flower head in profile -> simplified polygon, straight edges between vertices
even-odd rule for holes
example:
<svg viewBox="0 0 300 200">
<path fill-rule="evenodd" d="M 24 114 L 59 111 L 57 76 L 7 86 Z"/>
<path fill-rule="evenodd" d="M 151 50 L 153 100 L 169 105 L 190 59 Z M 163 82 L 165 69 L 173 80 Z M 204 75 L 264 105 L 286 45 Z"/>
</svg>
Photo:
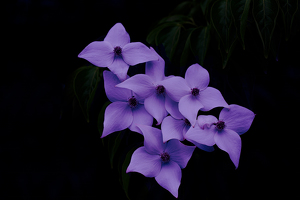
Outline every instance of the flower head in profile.
<svg viewBox="0 0 300 200">
<path fill-rule="evenodd" d="M 141 128 L 144 138 L 144 146 L 138 148 L 132 155 L 131 160 L 126 172 L 137 172 L 142 174 L 147 177 L 154 177 L 158 184 L 169 191 L 173 196 L 178 197 L 178 189 L 180 185 L 182 174 L 181 169 L 186 167 L 187 164 L 193 153 L 195 146 L 186 146 L 176 139 L 168 141 L 167 143 L 163 143 L 161 130 L 150 126 L 141 125 L 137 127 Z"/>
<path fill-rule="evenodd" d="M 223 108 L 219 115 L 219 119 L 213 116 L 209 115 L 202 115 L 198 116 L 198 126 L 195 127 L 188 130 L 185 136 L 188 140 L 192 140 L 204 145 L 211 146 L 215 144 L 221 149 L 229 154 L 230 158 L 234 164 L 237 169 L 239 163 L 241 148 L 241 140 L 240 135 L 248 131 L 253 121 L 255 114 L 250 110 L 239 105 L 231 104 L 229 109 Z"/>
<path fill-rule="evenodd" d="M 87 60 L 93 64 L 99 67 L 107 67 L 115 74 L 116 74 L 121 81 L 125 80 L 129 66 L 153 60 L 158 60 L 158 57 L 145 45 L 139 42 L 134 42 L 130 43 L 130 37 L 121 23 L 116 23 L 109 31 L 103 41 L 95 41 L 91 43 L 82 50 L 78 56 L 79 57 Z"/>
<path fill-rule="evenodd" d="M 210 110 L 216 107 L 228 107 L 228 105 L 224 99 L 220 91 L 212 87 L 208 87 L 209 81 L 209 75 L 208 71 L 198 64 L 192 64 L 187 70 L 185 74 L 185 78 L 179 77 L 174 77 L 164 80 L 163 84 L 166 90 L 169 95 L 174 101 L 179 102 L 178 106 L 180 111 L 184 117 L 188 119 L 193 127 L 195 126 L 198 112 L 199 110 L 206 111 Z"/>
<path fill-rule="evenodd" d="M 124 129 L 128 128 L 132 131 L 136 132 L 141 133 L 140 129 L 135 125 L 137 124 L 152 125 L 153 121 L 153 117 L 146 111 L 143 104 L 143 100 L 135 95 L 131 90 L 120 88 L 114 86 L 121 82 L 116 75 L 109 71 L 105 70 L 103 73 L 104 83 L 105 90 L 107 97 L 112 103 L 108 105 L 105 111 L 104 118 L 104 123 L 103 132 L 101 138 L 102 138 L 116 131 L 124 130 Z"/>
</svg>

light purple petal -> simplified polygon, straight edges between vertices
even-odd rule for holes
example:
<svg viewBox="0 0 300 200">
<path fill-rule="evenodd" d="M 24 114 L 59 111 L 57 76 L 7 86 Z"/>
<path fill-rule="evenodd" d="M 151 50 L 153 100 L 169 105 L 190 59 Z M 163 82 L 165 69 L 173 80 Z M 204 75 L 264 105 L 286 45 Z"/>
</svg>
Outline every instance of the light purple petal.
<svg viewBox="0 0 300 200">
<path fill-rule="evenodd" d="M 160 173 L 161 169 L 161 162 L 160 155 L 154 155 L 150 154 L 146 151 L 145 147 L 140 147 L 133 152 L 130 163 L 126 171 L 126 173 L 131 172 L 137 172 L 142 174 L 147 177 L 154 177 L 158 175 Z"/>
<path fill-rule="evenodd" d="M 114 47 L 118 46 L 123 47 L 125 45 L 130 42 L 130 37 L 129 35 L 122 24 L 120 23 L 116 23 L 109 31 L 104 39 L 104 41 L 106 41 L 108 42 Z"/>
<path fill-rule="evenodd" d="M 189 146 L 182 144 L 179 140 L 175 139 L 173 139 L 169 141 L 168 140 L 167 145 L 165 151 L 165 152 L 169 153 L 170 157 L 170 161 L 171 160 L 177 163 L 181 168 L 185 168 L 192 155 L 195 148 L 195 146 Z"/>
<path fill-rule="evenodd" d="M 219 119 L 224 121 L 226 126 L 226 128 L 230 129 L 236 132 L 240 135 L 248 131 L 252 123 L 255 116 L 255 114 L 250 110 L 244 107 L 238 105 L 232 104 L 230 105 L 230 109 L 223 108 L 221 112 L 220 113 Z"/>
<path fill-rule="evenodd" d="M 86 59 L 86 60 L 95 65 L 99 67 L 107 67 L 111 65 L 114 59 L 114 55 L 113 48 L 110 43 L 103 41 L 96 41 L 91 43 L 82 50 L 78 56 L 80 58 Z"/>
<path fill-rule="evenodd" d="M 184 116 L 179 112 L 178 103 L 173 100 L 167 95 L 165 95 L 165 107 L 168 113 L 170 113 L 170 115 L 176 119 L 184 119 Z"/>
<path fill-rule="evenodd" d="M 188 94 L 180 99 L 178 107 L 179 107 L 179 110 L 183 116 L 187 119 L 188 119 L 192 126 L 195 126 L 196 122 L 197 116 L 199 109 L 203 108 L 203 106 L 197 98 L 190 94 Z"/>
<path fill-rule="evenodd" d="M 165 87 L 167 95 L 173 100 L 177 102 L 184 96 L 191 93 L 191 88 L 189 88 L 184 78 L 178 76 L 174 76 L 174 77 L 167 78 L 161 82 L 164 87 Z"/>
<path fill-rule="evenodd" d="M 168 115 L 168 114 L 165 108 L 165 97 L 162 95 L 161 95 L 154 93 L 149 97 L 145 99 L 144 104 L 145 108 L 148 112 L 150 114 L 156 119 L 157 123 L 157 125 L 161 124 L 163 119 Z"/>
<path fill-rule="evenodd" d="M 104 86 L 107 98 L 112 102 L 119 101 L 127 101 L 132 95 L 131 91 L 129 89 L 121 88 L 117 88 L 116 85 L 120 83 L 120 81 L 118 77 L 110 71 L 105 70 L 104 72 L 103 70 Z"/>
<path fill-rule="evenodd" d="M 163 143 L 162 139 L 162 135 L 161 130 L 150 126 L 143 125 L 139 125 L 140 130 L 141 130 L 144 137 L 144 144 L 146 151 L 150 154 L 156 155 L 160 155 L 165 150 L 166 144 Z"/>
<path fill-rule="evenodd" d="M 234 164 L 237 169 L 239 162 L 241 150 L 241 140 L 240 136 L 234 131 L 226 128 L 222 130 L 215 134 L 214 138 L 217 146 L 224 151 L 228 153 L 230 158 Z"/>
<path fill-rule="evenodd" d="M 127 72 L 129 68 L 129 65 L 125 63 L 121 56 L 115 56 L 113 63 L 109 66 L 107 67 L 121 80 L 119 81 L 124 81 L 127 77 Z"/>
<path fill-rule="evenodd" d="M 130 65 L 134 65 L 150 61 L 154 61 L 159 59 L 155 52 L 154 52 L 147 47 L 147 46 L 140 42 L 132 42 L 134 43 L 129 43 L 124 46 L 122 50 L 122 55 L 125 62 Z"/>
<path fill-rule="evenodd" d="M 190 88 L 197 88 L 201 90 L 204 90 L 208 85 L 210 80 L 209 78 L 209 74 L 207 70 L 198 64 L 192 64 L 187 70 L 185 74 L 185 79 L 187 83 Z"/>
<path fill-rule="evenodd" d="M 127 79 L 121 83 L 116 86 L 117 87 L 122 88 L 126 88 L 131 90 L 139 96 L 144 99 L 152 95 L 155 91 L 155 87 L 153 83 L 153 81 L 148 75 L 142 74 L 137 74 Z"/>
<path fill-rule="evenodd" d="M 145 74 L 151 77 L 154 81 L 154 82 L 158 82 L 159 81 L 164 80 L 165 76 L 164 72 L 165 66 L 165 61 L 161 58 L 159 54 L 157 54 L 155 50 L 151 47 L 150 46 L 150 50 L 158 57 L 158 60 L 146 62 L 145 69 Z"/>
<path fill-rule="evenodd" d="M 127 128 L 132 124 L 133 118 L 132 112 L 130 107 L 129 107 L 127 102 L 113 102 L 107 106 L 104 116 L 104 125 L 103 132 L 101 138 L 102 138 L 114 132 L 126 129 Z"/>
<path fill-rule="evenodd" d="M 198 126 L 193 127 L 195 128 L 191 127 L 185 135 L 185 138 L 190 141 L 195 141 L 195 142 L 209 146 L 213 146 L 215 143 L 214 138 L 214 134 L 215 136 L 216 131 L 215 127 L 208 128 L 202 129 Z"/>
<path fill-rule="evenodd" d="M 181 169 L 177 163 L 172 161 L 169 162 L 165 164 L 163 164 L 160 173 L 155 178 L 158 184 L 170 192 L 173 196 L 177 198 L 178 196 L 178 190 L 181 182 L 182 172 L 181 174 Z"/>
<path fill-rule="evenodd" d="M 203 111 L 208 111 L 216 107 L 226 107 L 228 108 L 229 106 L 224 99 L 222 95 L 219 90 L 216 89 L 212 87 L 207 87 L 205 90 L 201 91 L 197 98 L 198 98 L 201 103 L 202 103 L 204 107 L 200 109 Z"/>
<path fill-rule="evenodd" d="M 137 126 L 138 125 L 143 125 L 152 126 L 153 122 L 153 117 L 148 113 L 144 107 L 144 105 L 140 104 L 137 107 L 132 109 L 133 119 L 132 123 L 129 127 L 130 130 L 136 132 L 143 134 Z"/>
<path fill-rule="evenodd" d="M 209 115 L 199 115 L 197 120 L 198 124 L 201 129 L 210 128 L 213 123 L 217 123 L 218 121 L 218 120 L 215 116 Z"/>
<path fill-rule="evenodd" d="M 161 125 L 161 127 L 163 138 L 163 142 L 165 142 L 171 139 L 177 139 L 182 141 L 183 139 L 183 130 L 185 126 L 185 124 L 184 120 L 178 119 L 174 119 L 173 117 L 169 116 L 167 116 L 163 121 Z"/>
</svg>

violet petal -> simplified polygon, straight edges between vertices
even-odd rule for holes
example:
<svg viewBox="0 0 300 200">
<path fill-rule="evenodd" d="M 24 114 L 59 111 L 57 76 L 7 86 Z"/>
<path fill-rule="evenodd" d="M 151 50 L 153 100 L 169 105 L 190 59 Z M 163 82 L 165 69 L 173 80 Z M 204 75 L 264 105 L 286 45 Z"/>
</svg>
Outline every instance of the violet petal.
<svg viewBox="0 0 300 200">
<path fill-rule="evenodd" d="M 124 61 L 128 64 L 132 66 L 133 65 L 150 61 L 154 61 L 159 59 L 155 52 L 151 51 L 147 46 L 140 42 L 132 42 L 134 43 L 129 43 L 124 46 L 122 50 L 122 54 Z"/>
<path fill-rule="evenodd" d="M 241 140 L 240 136 L 234 131 L 226 128 L 221 131 L 217 132 L 214 137 L 215 142 L 218 147 L 229 154 L 230 159 L 231 159 L 235 166 L 237 168 L 239 164 L 240 155 L 241 151 Z"/>
<path fill-rule="evenodd" d="M 178 196 L 178 191 L 180 184 L 182 175 L 180 166 L 175 162 L 171 161 L 170 161 L 167 163 L 163 164 L 160 172 L 155 178 L 158 184 L 170 192 L 173 196 L 177 198 Z"/>
<path fill-rule="evenodd" d="M 154 155 L 150 154 L 146 151 L 145 147 L 140 147 L 134 151 L 132 155 L 130 163 L 126 171 L 126 173 L 131 172 L 137 172 L 142 174 L 147 177 L 154 177 L 158 175 L 160 173 L 161 169 L 161 164 L 160 155 Z"/>
<path fill-rule="evenodd" d="M 202 103 L 204 107 L 200 109 L 203 111 L 208 111 L 216 107 L 226 107 L 228 108 L 229 106 L 224 99 L 220 91 L 212 87 L 207 87 L 205 90 L 201 91 L 197 98 L 198 98 L 201 103 Z"/>
<path fill-rule="evenodd" d="M 179 103 L 173 100 L 167 95 L 165 95 L 165 107 L 168 113 L 170 113 L 170 115 L 176 119 L 184 119 L 184 117 L 179 111 L 178 104 Z"/>
<path fill-rule="evenodd" d="M 171 139 L 177 139 L 182 141 L 183 139 L 183 130 L 185 126 L 185 124 L 184 120 L 179 119 L 175 119 L 171 116 L 167 116 L 163 121 L 161 125 L 161 127 L 163 138 L 163 142 L 165 142 Z"/>
<path fill-rule="evenodd" d="M 153 117 L 148 113 L 144 107 L 144 105 L 140 104 L 136 107 L 132 109 L 133 119 L 132 123 L 129 127 L 130 130 L 142 134 L 142 133 L 138 127 L 136 126 L 139 125 L 146 125 L 151 126 L 153 123 Z"/>
<path fill-rule="evenodd" d="M 192 64 L 187 70 L 185 74 L 185 79 L 187 83 L 187 85 L 191 88 L 199 88 L 200 90 L 204 90 L 208 85 L 210 80 L 208 71 L 204 68 L 198 64 Z"/>
<path fill-rule="evenodd" d="M 188 94 L 180 99 L 178 107 L 179 107 L 179 110 L 184 117 L 188 119 L 192 126 L 195 126 L 196 122 L 196 120 L 199 109 L 203 108 L 203 106 L 199 100 L 197 98 L 190 94 Z"/>
<path fill-rule="evenodd" d="M 119 81 L 124 81 L 127 77 L 127 72 L 129 68 L 129 65 L 125 63 L 121 56 L 115 56 L 114 59 L 113 63 L 109 66 L 107 67 L 121 80 Z"/>
<path fill-rule="evenodd" d="M 104 116 L 104 125 L 103 132 L 101 138 L 102 138 L 114 132 L 126 129 L 127 128 L 132 124 L 133 118 L 132 112 L 130 107 L 129 107 L 127 102 L 113 102 L 107 106 Z"/>
<path fill-rule="evenodd" d="M 98 66 L 99 67 L 106 67 L 110 66 L 113 62 L 114 58 L 114 55 L 113 48 L 110 43 L 103 41 L 96 41 L 91 43 L 82 50 L 78 56 L 80 58 L 86 59 L 88 61 L 94 65 Z"/>
<path fill-rule="evenodd" d="M 188 86 L 186 82 L 182 77 L 175 76 L 166 79 L 161 82 L 162 84 L 165 88 L 167 93 L 171 99 L 177 102 L 184 96 L 191 93 L 191 89 Z"/>
<path fill-rule="evenodd" d="M 165 76 L 164 72 L 165 66 L 165 61 L 161 58 L 159 54 L 156 53 L 156 52 L 151 46 L 150 49 L 156 56 L 157 54 L 158 59 L 158 60 L 146 62 L 145 69 L 145 74 L 152 78 L 155 81 L 153 82 L 157 82 L 163 80 L 164 80 Z"/>
<path fill-rule="evenodd" d="M 157 125 L 161 124 L 163 119 L 167 116 L 168 113 L 167 112 L 165 108 L 165 98 L 163 95 L 159 95 L 155 93 L 153 94 L 144 100 L 144 104 L 145 108 L 148 112 L 150 114 L 156 119 L 157 123 Z"/>
<path fill-rule="evenodd" d="M 215 143 L 214 138 L 215 132 L 216 134 L 216 130 L 214 127 L 202 129 L 198 126 L 193 127 L 195 128 L 192 127 L 189 129 L 185 135 L 185 138 L 190 141 L 190 140 L 202 144 L 209 146 L 213 146 Z"/>
<path fill-rule="evenodd" d="M 130 37 L 129 35 L 122 24 L 120 23 L 116 23 L 108 32 L 104 40 L 105 41 L 109 42 L 113 47 L 119 46 L 122 47 L 128 43 L 130 42 Z"/>
<path fill-rule="evenodd" d="M 240 135 L 248 131 L 252 123 L 255 116 L 255 114 L 250 110 L 244 107 L 238 105 L 232 104 L 230 105 L 230 109 L 225 108 L 224 107 L 220 113 L 219 119 L 224 121 L 226 126 L 226 128 L 233 130 L 239 134 Z"/>
</svg>

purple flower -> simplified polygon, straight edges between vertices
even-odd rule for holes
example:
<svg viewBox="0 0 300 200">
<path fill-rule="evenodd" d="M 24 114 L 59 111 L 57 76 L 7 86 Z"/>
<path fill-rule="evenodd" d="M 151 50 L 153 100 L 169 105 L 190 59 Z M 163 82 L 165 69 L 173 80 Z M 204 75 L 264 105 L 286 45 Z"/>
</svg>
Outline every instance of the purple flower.
<svg viewBox="0 0 300 200">
<path fill-rule="evenodd" d="M 164 143 L 168 141 L 168 140 L 175 139 L 182 141 L 186 139 L 185 136 L 187 132 L 191 127 L 191 125 L 188 119 L 187 119 L 179 112 L 178 107 L 178 102 L 174 102 L 174 101 L 170 100 L 170 101 L 173 101 L 171 103 L 167 103 L 166 105 L 173 105 L 171 108 L 170 106 L 168 110 L 171 115 L 172 116 L 167 116 L 163 121 L 161 125 L 162 134 Z M 189 141 L 191 142 L 199 148 L 206 151 L 210 152 L 214 150 L 214 148 L 213 147 L 204 145 L 191 140 Z M 166 103 L 168 101 L 170 99 L 166 99 Z"/>
<path fill-rule="evenodd" d="M 143 44 L 139 42 L 134 42 L 130 43 L 130 37 L 121 23 L 116 23 L 109 31 L 103 41 L 95 41 L 86 46 L 83 50 L 78 56 L 87 60 L 93 64 L 99 67 L 108 67 L 112 72 L 118 76 L 121 81 L 125 80 L 129 65 L 135 65 L 141 63 L 159 59 L 148 47 Z"/>
<path fill-rule="evenodd" d="M 146 74 L 138 74 L 128 79 L 117 85 L 117 87 L 130 89 L 143 99 L 145 99 L 144 103 L 146 110 L 157 120 L 157 125 L 161 124 L 162 120 L 166 117 L 168 113 L 165 107 L 165 102 L 166 94 L 164 86 L 163 87 L 162 82 L 165 78 L 164 71 L 165 63 L 163 59 L 156 53 L 154 49 L 150 47 L 150 50 L 159 57 L 159 61 L 151 61 L 146 63 L 146 69 L 145 67 Z"/>
<path fill-rule="evenodd" d="M 195 146 L 187 146 L 183 144 L 177 140 L 171 140 L 166 143 L 163 143 L 161 130 L 154 128 L 150 126 L 142 125 L 138 126 L 141 130 L 144 136 L 144 145 L 133 152 L 131 160 L 126 172 L 137 172 L 142 174 L 147 177 L 154 177 L 158 184 L 169 191 L 173 195 L 177 198 L 178 196 L 178 189 L 180 185 L 182 173 L 181 174 L 181 169 L 186 167 L 187 164 L 193 153 Z"/>
<path fill-rule="evenodd" d="M 168 94 L 174 101 L 179 102 L 179 110 L 185 118 L 189 120 L 192 126 L 195 126 L 196 122 L 197 114 L 199 110 L 206 111 L 216 107 L 228 107 L 228 105 L 224 99 L 221 93 L 216 89 L 208 86 L 209 82 L 209 76 L 208 71 L 198 64 L 192 64 L 187 70 L 185 74 L 185 80 L 181 77 L 174 77 L 164 80 L 163 85 L 165 87 Z"/>
<path fill-rule="evenodd" d="M 152 125 L 153 121 L 152 117 L 145 109 L 143 104 L 143 100 L 135 95 L 132 91 L 124 88 L 118 88 L 114 86 L 121 82 L 116 75 L 109 71 L 103 71 L 104 84 L 105 90 L 107 97 L 112 103 L 108 105 L 105 111 L 104 118 L 104 125 L 103 132 L 101 138 L 102 138 L 116 131 L 124 130 L 124 129 L 128 128 L 132 131 L 136 132 L 141 133 L 140 129 L 135 125 L 137 124 Z"/>
<path fill-rule="evenodd" d="M 202 115 L 198 116 L 198 126 L 194 128 L 189 129 L 185 136 L 187 140 L 192 140 L 204 145 L 211 146 L 215 144 L 221 149 L 229 154 L 230 158 L 234 164 L 236 168 L 238 167 L 241 149 L 241 140 L 240 135 L 248 131 L 250 127 L 255 116 L 253 112 L 248 109 L 238 105 L 231 104 L 229 109 L 223 108 L 219 115 L 219 121 L 216 117 L 209 115 L 208 116 Z"/>
</svg>

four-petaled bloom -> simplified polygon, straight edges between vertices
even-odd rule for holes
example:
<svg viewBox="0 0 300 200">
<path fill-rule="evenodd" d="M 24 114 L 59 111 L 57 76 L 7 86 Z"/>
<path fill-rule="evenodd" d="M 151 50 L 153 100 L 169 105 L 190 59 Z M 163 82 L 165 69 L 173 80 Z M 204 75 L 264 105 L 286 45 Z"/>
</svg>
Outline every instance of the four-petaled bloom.
<svg viewBox="0 0 300 200">
<path fill-rule="evenodd" d="M 230 158 L 234 164 L 236 168 L 238 167 L 241 149 L 241 140 L 240 135 L 248 131 L 250 127 L 255 116 L 253 112 L 248 109 L 238 105 L 231 104 L 229 109 L 223 108 L 219 115 L 219 121 L 216 117 L 209 115 L 202 115 L 198 116 L 198 126 L 194 128 L 190 128 L 187 132 L 185 136 L 188 140 L 192 140 L 204 145 L 211 146 L 215 144 L 221 149 L 229 154 Z"/>
<path fill-rule="evenodd" d="M 144 104 L 146 109 L 157 121 L 157 125 L 161 124 L 162 120 L 166 117 L 168 113 L 165 107 L 165 102 L 166 94 L 164 86 L 162 85 L 162 81 L 166 78 L 164 74 L 165 63 L 163 59 L 157 54 L 153 48 L 149 48 L 159 57 L 159 61 L 150 61 L 146 63 L 146 69 L 145 67 L 146 74 L 138 74 L 133 76 L 128 79 L 117 85 L 117 87 L 126 88 L 131 90 L 141 97 L 145 99 Z"/>
<path fill-rule="evenodd" d="M 187 164 L 193 153 L 195 146 L 187 146 L 183 144 L 176 139 L 168 141 L 167 143 L 163 143 L 161 130 L 150 126 L 139 125 L 144 137 L 144 146 L 138 148 L 132 155 L 131 160 L 126 172 L 137 172 L 142 174 L 147 177 L 154 177 L 158 184 L 169 191 L 173 195 L 177 198 L 178 196 L 178 189 L 180 185 L 182 173 L 181 174 L 181 169 L 186 167 Z"/>
<path fill-rule="evenodd" d="M 112 72 L 118 76 L 121 81 L 125 80 L 129 66 L 130 65 L 134 65 L 145 62 L 154 60 L 158 60 L 158 57 L 145 45 L 140 42 L 134 42 L 130 43 L 130 37 L 121 23 L 116 23 L 109 31 L 103 41 L 95 41 L 91 43 L 82 50 L 78 56 L 87 60 L 93 64 L 99 67 L 108 67 Z"/>
<path fill-rule="evenodd" d="M 136 96 L 134 94 L 132 91 L 124 88 L 117 88 L 114 86 L 120 83 L 120 81 L 116 75 L 109 71 L 104 70 L 103 74 L 105 91 L 108 98 L 112 103 L 108 105 L 105 111 L 104 120 L 104 125 L 103 132 L 101 138 L 102 138 L 116 131 L 124 130 L 124 129 L 128 128 L 133 131 L 140 133 L 140 129 L 136 127 L 136 124 L 143 124 L 151 126 L 153 122 L 153 118 L 145 109 L 143 104 L 143 100 Z"/>
<path fill-rule="evenodd" d="M 198 64 L 192 64 L 187 70 L 185 74 L 185 80 L 181 77 L 174 77 L 164 80 L 163 84 L 166 90 L 169 95 L 174 101 L 179 102 L 178 106 L 180 111 L 184 117 L 188 119 L 193 127 L 195 126 L 198 112 L 199 110 L 206 111 L 210 110 L 216 107 L 228 107 L 228 105 L 224 99 L 220 91 L 212 87 L 208 87 L 209 81 L 209 76 L 208 71 Z"/>
</svg>

